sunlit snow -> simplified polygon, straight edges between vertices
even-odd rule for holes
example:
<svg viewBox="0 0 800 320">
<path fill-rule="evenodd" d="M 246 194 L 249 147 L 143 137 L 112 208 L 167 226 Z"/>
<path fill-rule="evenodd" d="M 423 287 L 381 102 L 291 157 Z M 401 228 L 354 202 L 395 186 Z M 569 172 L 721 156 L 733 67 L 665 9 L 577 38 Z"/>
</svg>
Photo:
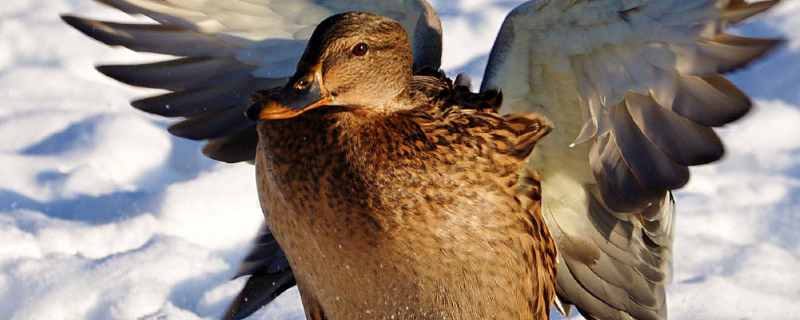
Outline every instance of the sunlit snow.
<svg viewBox="0 0 800 320">
<path fill-rule="evenodd" d="M 94 64 L 158 60 L 159 56 L 145 56 L 122 49 L 111 49 L 78 33 L 59 20 L 61 12 L 120 21 L 130 17 L 89 0 L 6 0 L 0 7 L 0 242 L 0 319 L 193 319 L 218 317 L 244 283 L 242 279 L 229 281 L 263 219 L 258 205 L 252 165 L 215 163 L 199 154 L 200 144 L 170 136 L 165 129 L 169 121 L 134 110 L 127 101 L 152 92 L 125 86 L 106 78 L 93 69 Z M 672 319 L 796 319 L 800 308 L 800 119 L 800 0 L 787 0 L 761 19 L 737 29 L 740 34 L 787 37 L 788 43 L 772 55 L 731 77 L 757 101 L 753 112 L 743 120 L 720 130 L 729 152 L 721 163 L 696 168 L 689 186 L 677 194 L 678 204 L 673 283 L 668 289 L 669 312 Z M 442 15 L 445 37 L 444 68 L 452 76 L 463 71 L 480 80 L 489 49 L 504 16 L 519 0 L 440 0 L 432 2 Z M 290 290 L 252 319 L 303 319 L 302 307 L 296 290 Z"/>
</svg>

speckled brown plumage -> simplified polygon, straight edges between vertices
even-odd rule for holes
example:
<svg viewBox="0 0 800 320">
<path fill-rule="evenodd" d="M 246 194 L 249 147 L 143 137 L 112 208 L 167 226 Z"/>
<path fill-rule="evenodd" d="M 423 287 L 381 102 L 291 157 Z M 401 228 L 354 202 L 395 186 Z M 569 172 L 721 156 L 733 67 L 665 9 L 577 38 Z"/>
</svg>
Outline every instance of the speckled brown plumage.
<svg viewBox="0 0 800 320">
<path fill-rule="evenodd" d="M 500 116 L 491 111 L 451 105 L 458 98 L 449 83 L 430 77 L 414 78 L 411 100 L 421 104 L 417 108 L 388 113 L 373 113 L 367 110 L 316 110 L 292 119 L 260 123 L 259 128 L 261 142 L 257 155 L 259 186 L 270 226 L 289 257 L 299 282 L 312 291 L 330 319 L 382 318 L 394 315 L 404 319 L 422 318 L 479 319 L 546 318 L 553 291 L 555 249 L 540 216 L 538 177 L 529 173 L 519 174 L 523 162 L 536 143 L 550 128 L 540 117 L 526 115 Z"/>
<path fill-rule="evenodd" d="M 366 106 L 323 106 L 289 119 L 258 122 L 259 142 L 256 159 L 258 187 L 267 223 L 291 262 L 309 319 L 374 319 L 546 319 L 555 291 L 555 247 L 541 217 L 539 177 L 534 173 L 520 170 L 538 140 L 550 131 L 549 122 L 535 114 L 501 116 L 494 111 L 499 100 L 495 94 L 475 95 L 442 77 L 414 76 L 394 98 Z M 303 56 L 305 65 L 315 64 L 318 57 Z"/>
</svg>

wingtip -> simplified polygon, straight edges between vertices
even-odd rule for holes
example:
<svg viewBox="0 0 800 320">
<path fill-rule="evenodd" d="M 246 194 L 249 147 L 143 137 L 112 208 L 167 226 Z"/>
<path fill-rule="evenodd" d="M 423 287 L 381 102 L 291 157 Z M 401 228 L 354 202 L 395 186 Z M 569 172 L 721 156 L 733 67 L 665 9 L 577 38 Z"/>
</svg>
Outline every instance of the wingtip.
<svg viewBox="0 0 800 320">
<path fill-rule="evenodd" d="M 141 81 L 141 77 L 137 77 L 137 73 L 131 67 L 135 65 L 95 65 L 95 70 L 108 77 L 125 84 L 143 87 L 158 88 L 154 86 L 149 86 Z"/>
<path fill-rule="evenodd" d="M 158 107 L 160 108 L 153 107 L 153 103 L 150 102 L 156 97 L 149 97 L 135 100 L 130 103 L 133 107 L 142 111 L 159 115 L 166 116 L 164 111 L 169 109 L 168 105 Z"/>
<path fill-rule="evenodd" d="M 727 8 L 723 9 L 722 16 L 723 20 L 731 24 L 738 24 L 756 15 L 768 10 L 782 1 L 780 0 L 774 0 L 755 2 L 747 2 L 743 0 L 731 1 Z"/>
<path fill-rule="evenodd" d="M 72 27 L 85 34 L 87 33 L 83 30 L 89 27 L 89 24 L 87 23 L 87 19 L 76 16 L 69 14 L 60 14 L 59 16 L 62 21 Z"/>
<path fill-rule="evenodd" d="M 185 138 L 186 133 L 184 129 L 182 123 L 184 122 L 180 121 L 169 126 L 167 129 L 168 132 L 173 135 L 176 136 L 193 140 L 197 141 L 197 139 L 193 139 L 186 137 Z M 236 274 L 231 280 L 238 278 L 240 275 Z"/>
<path fill-rule="evenodd" d="M 553 302 L 557 310 L 562 316 L 566 318 L 570 317 L 570 316 L 572 312 L 573 305 L 565 301 L 562 301 L 561 297 L 557 296 L 556 296 Z"/>
<path fill-rule="evenodd" d="M 254 126 L 244 129 L 232 135 L 226 137 L 209 140 L 203 148 L 201 153 L 214 160 L 229 163 L 234 163 L 246 161 L 252 161 L 255 157 L 256 146 L 258 142 L 258 134 Z"/>
<path fill-rule="evenodd" d="M 777 51 L 780 48 L 788 42 L 787 39 L 779 38 L 759 38 L 758 40 L 762 42 L 761 46 L 762 46 L 761 52 L 741 67 L 746 67 L 750 65 L 750 63 L 761 60 Z"/>
<path fill-rule="evenodd" d="M 72 27 L 92 38 L 97 38 L 93 35 L 98 31 L 98 25 L 102 23 L 102 22 L 96 20 L 90 19 L 68 14 L 59 15 L 63 21 Z"/>
<path fill-rule="evenodd" d="M 59 14 L 59 17 L 66 23 L 72 25 L 71 21 L 72 21 L 79 18 L 70 14 Z"/>
<path fill-rule="evenodd" d="M 67 14 L 59 15 L 63 21 L 80 32 L 87 36 L 110 46 L 119 45 L 114 40 L 113 35 L 115 31 L 108 27 L 108 22 L 105 22 L 81 17 Z"/>
<path fill-rule="evenodd" d="M 766 48 L 756 60 L 761 59 L 766 56 L 770 55 L 777 51 L 788 43 L 788 39 L 782 38 L 766 38 L 764 39 L 767 43 Z"/>
<path fill-rule="evenodd" d="M 722 65 L 717 71 L 722 74 L 736 71 L 740 69 L 748 67 L 752 63 L 762 59 L 779 48 L 782 44 L 786 43 L 786 39 L 776 38 L 763 38 L 745 37 L 727 33 L 720 33 L 712 41 L 717 44 L 725 46 L 731 46 L 742 54 Z"/>
<path fill-rule="evenodd" d="M 106 76 L 122 82 L 121 80 L 116 77 L 118 75 L 116 71 L 118 71 L 120 66 L 110 65 L 95 65 L 95 70 Z"/>
<path fill-rule="evenodd" d="M 788 39 L 784 38 L 768 38 L 764 40 L 766 40 L 770 42 L 769 46 L 765 52 L 764 54 L 768 54 L 789 42 L 788 41 Z"/>
<path fill-rule="evenodd" d="M 247 281 L 245 286 L 231 303 L 221 318 L 223 320 L 236 320 L 246 318 L 263 307 L 267 305 L 282 293 L 296 285 L 296 281 L 291 269 L 287 268 L 276 273 L 260 273 L 252 275 Z"/>
</svg>

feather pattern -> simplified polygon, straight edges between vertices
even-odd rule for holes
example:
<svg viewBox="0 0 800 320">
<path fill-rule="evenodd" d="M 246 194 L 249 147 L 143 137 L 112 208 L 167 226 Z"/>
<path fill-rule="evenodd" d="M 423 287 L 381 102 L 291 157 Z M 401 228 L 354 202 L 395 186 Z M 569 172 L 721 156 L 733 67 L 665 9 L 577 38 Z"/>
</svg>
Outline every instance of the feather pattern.
<svg viewBox="0 0 800 320">
<path fill-rule="evenodd" d="M 740 68 L 772 49 L 780 41 L 743 37 L 725 33 L 726 27 L 767 9 L 778 1 L 748 3 L 743 0 L 537 0 L 520 5 L 506 18 L 490 56 L 481 90 L 502 89 L 505 99 L 504 112 L 540 112 L 553 121 L 555 129 L 533 152 L 529 165 L 541 174 L 545 219 L 559 249 L 558 306 L 565 311 L 574 303 L 588 319 L 666 319 L 664 284 L 669 280 L 674 210 L 670 191 L 682 187 L 689 179 L 689 166 L 712 162 L 723 157 L 723 145 L 713 129 L 742 117 L 751 107 L 750 99 L 721 74 Z"/>
<path fill-rule="evenodd" d="M 543 215 L 558 248 L 557 307 L 567 313 L 573 304 L 589 319 L 666 319 L 664 284 L 669 281 L 674 207 L 671 191 L 688 181 L 688 166 L 711 162 L 723 156 L 722 145 L 712 128 L 740 119 L 750 108 L 750 98 L 719 73 L 734 71 L 773 48 L 779 41 L 743 37 L 724 33 L 726 27 L 772 7 L 777 1 L 709 0 L 535 0 L 522 5 L 508 16 L 492 50 L 481 91 L 495 87 L 503 90 L 505 112 L 538 112 L 551 118 L 556 129 L 536 147 L 527 170 L 539 172 L 542 182 Z M 142 14 L 155 20 L 157 24 L 114 23 L 67 16 L 62 18 L 78 30 L 106 44 L 177 56 L 174 60 L 148 64 L 100 66 L 98 70 L 114 79 L 136 86 L 166 89 L 171 93 L 134 101 L 133 105 L 147 112 L 184 119 L 169 128 L 174 135 L 208 141 L 202 152 L 212 158 L 228 162 L 253 161 L 258 138 L 253 124 L 242 116 L 251 92 L 279 87 L 292 72 L 316 23 L 333 13 L 358 10 L 381 13 L 399 21 L 411 35 L 416 68 L 440 66 L 441 30 L 435 11 L 423 0 L 364 1 L 274 0 L 96 0 L 131 14 Z M 247 285 L 225 315 L 226 319 L 242 319 L 294 284 L 294 275 L 266 227 L 237 275 L 251 275 Z"/>
<path fill-rule="evenodd" d="M 63 15 L 63 20 L 80 31 L 108 45 L 123 46 L 136 51 L 174 55 L 177 59 L 151 64 L 99 66 L 99 71 L 122 82 L 137 86 L 166 89 L 172 92 L 131 102 L 135 107 L 147 112 L 169 117 L 181 117 L 187 119 L 170 129 L 174 134 L 193 139 L 213 139 L 205 149 L 208 156 L 221 161 L 250 161 L 255 153 L 255 139 L 237 140 L 237 137 L 253 137 L 255 133 L 247 134 L 239 130 L 255 130 L 253 125 L 240 112 L 239 117 L 234 116 L 235 110 L 244 110 L 251 92 L 281 86 L 293 73 L 313 30 L 318 23 L 332 14 L 350 11 L 369 11 L 383 14 L 397 20 L 408 32 L 412 39 L 415 68 L 428 67 L 439 68 L 441 52 L 441 28 L 438 16 L 425 0 L 359 1 L 335 1 L 301 0 L 288 2 L 276 0 L 96 0 L 131 14 L 143 14 L 159 23 L 153 24 L 114 23 Z"/>
<path fill-rule="evenodd" d="M 249 254 L 245 258 L 234 277 L 250 276 L 244 288 L 231 304 L 223 317 L 224 320 L 243 319 L 261 308 L 286 290 L 294 286 L 296 282 L 288 261 L 269 228 L 263 224 Z"/>
<path fill-rule="evenodd" d="M 218 86 L 245 79 L 250 78 L 250 73 L 257 67 L 244 65 L 235 61 L 200 57 L 191 57 L 189 58 L 182 58 L 155 63 L 131 65 L 107 65 L 97 67 L 98 71 L 116 80 L 131 85 L 152 88 L 160 88 L 175 91 L 181 91 Z"/>
</svg>

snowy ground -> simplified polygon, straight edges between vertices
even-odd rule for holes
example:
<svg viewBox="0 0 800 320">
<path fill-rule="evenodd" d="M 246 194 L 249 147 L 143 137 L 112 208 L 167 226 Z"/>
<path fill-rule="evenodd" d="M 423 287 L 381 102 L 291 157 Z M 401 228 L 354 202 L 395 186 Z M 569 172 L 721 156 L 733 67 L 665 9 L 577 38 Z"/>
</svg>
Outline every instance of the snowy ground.
<svg viewBox="0 0 800 320">
<path fill-rule="evenodd" d="M 244 282 L 228 281 L 262 220 L 255 191 L 253 166 L 219 164 L 200 156 L 198 143 L 173 138 L 164 131 L 168 122 L 132 109 L 127 102 L 148 93 L 113 82 L 91 69 L 94 64 L 149 59 L 121 49 L 112 50 L 70 29 L 58 19 L 58 13 L 78 13 L 100 18 L 125 19 L 124 15 L 86 0 L 5 0 L 0 8 L 0 244 L 0 319 L 192 319 L 217 317 Z M 800 0 L 786 0 L 772 13 L 740 29 L 743 34 L 787 37 L 790 43 L 767 59 L 732 77 L 758 101 L 754 111 L 742 121 L 721 130 L 729 152 L 724 162 L 695 169 L 691 184 L 678 194 L 679 210 L 674 260 L 675 274 L 668 294 L 671 319 L 796 319 L 800 308 L 800 153 Z M 520 1 L 502 0 L 434 1 L 443 18 L 445 33 L 445 69 L 452 73 L 466 71 L 479 80 L 487 53 L 504 15 Z M 296 291 L 291 290 L 253 319 L 303 319 L 302 311 Z"/>
</svg>

